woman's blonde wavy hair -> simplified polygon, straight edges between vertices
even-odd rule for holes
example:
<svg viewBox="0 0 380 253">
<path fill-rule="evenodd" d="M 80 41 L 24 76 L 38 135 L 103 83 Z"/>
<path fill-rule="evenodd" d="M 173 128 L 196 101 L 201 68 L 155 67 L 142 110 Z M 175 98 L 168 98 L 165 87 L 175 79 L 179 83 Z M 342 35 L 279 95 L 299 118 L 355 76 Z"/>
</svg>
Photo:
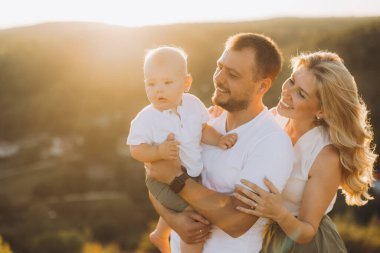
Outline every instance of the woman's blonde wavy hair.
<svg viewBox="0 0 380 253">
<path fill-rule="evenodd" d="M 306 67 L 314 75 L 317 88 L 317 93 L 324 115 L 322 120 L 316 120 L 327 129 L 331 142 L 338 150 L 340 154 L 340 159 L 343 169 L 343 175 L 341 187 L 345 196 L 346 203 L 349 205 L 364 205 L 373 197 L 367 192 L 374 182 L 373 169 L 377 156 L 374 152 L 373 137 L 373 133 L 372 128 L 367 117 L 368 111 L 365 104 L 359 95 L 356 83 L 353 77 L 343 63 L 343 61 L 337 54 L 324 51 L 320 51 L 312 53 L 305 53 L 293 58 L 291 61 L 294 70 L 301 66 Z"/>
</svg>

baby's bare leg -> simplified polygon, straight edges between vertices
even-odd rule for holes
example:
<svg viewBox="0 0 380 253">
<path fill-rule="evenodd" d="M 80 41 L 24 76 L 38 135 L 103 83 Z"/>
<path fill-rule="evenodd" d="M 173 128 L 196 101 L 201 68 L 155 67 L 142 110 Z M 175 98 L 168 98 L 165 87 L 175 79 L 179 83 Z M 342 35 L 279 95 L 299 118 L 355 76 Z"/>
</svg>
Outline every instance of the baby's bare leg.
<svg viewBox="0 0 380 253">
<path fill-rule="evenodd" d="M 167 224 L 162 217 L 160 217 L 157 224 L 156 229 L 151 233 L 149 237 L 151 242 L 159 249 L 161 253 L 171 253 L 170 245 L 169 242 L 169 238 L 171 230 L 169 226 Z"/>
</svg>

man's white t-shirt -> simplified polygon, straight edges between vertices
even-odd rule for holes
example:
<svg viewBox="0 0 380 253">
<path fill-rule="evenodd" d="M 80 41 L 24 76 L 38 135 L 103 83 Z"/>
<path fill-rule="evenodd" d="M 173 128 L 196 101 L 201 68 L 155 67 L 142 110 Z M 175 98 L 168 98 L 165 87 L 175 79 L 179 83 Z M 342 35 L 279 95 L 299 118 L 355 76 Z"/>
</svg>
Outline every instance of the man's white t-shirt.
<svg viewBox="0 0 380 253">
<path fill-rule="evenodd" d="M 167 110 L 161 111 L 156 109 L 151 105 L 146 106 L 135 118 L 131 123 L 130 132 L 127 141 L 127 145 L 138 145 L 143 143 L 150 144 L 159 144 L 164 142 L 169 134 L 173 133 L 175 137 L 180 143 L 180 151 L 179 155 L 182 163 L 187 169 L 188 174 L 194 177 L 199 176 L 203 168 L 203 164 L 201 154 L 202 149 L 201 145 L 202 129 L 203 124 L 209 119 L 208 111 L 202 102 L 196 96 L 187 93 L 183 94 L 181 105 L 177 107 L 178 114 L 172 110 Z"/>
<path fill-rule="evenodd" d="M 203 151 L 202 156 L 204 165 L 204 169 L 202 173 L 202 182 L 204 186 L 216 191 L 228 194 L 232 194 L 236 184 L 241 184 L 240 179 L 246 179 L 265 189 L 267 189 L 263 182 L 264 177 L 270 179 L 280 192 L 282 191 L 291 172 L 293 160 L 293 153 L 292 144 L 289 137 L 279 126 L 272 115 L 266 107 L 260 114 L 250 121 L 229 132 L 226 132 L 226 119 L 227 113 L 225 112 L 219 117 L 210 121 L 209 124 L 222 134 L 235 133 L 238 135 L 238 141 L 231 149 L 223 150 L 207 145 L 203 145 Z M 262 231 L 267 219 L 260 218 L 246 233 L 237 238 L 233 238 L 215 226 L 211 232 L 211 236 L 206 242 L 204 246 L 203 253 L 229 253 L 233 252 L 246 253 L 257 253 L 261 249 L 262 241 Z M 179 253 L 178 236 L 172 232 L 172 253 Z"/>
</svg>

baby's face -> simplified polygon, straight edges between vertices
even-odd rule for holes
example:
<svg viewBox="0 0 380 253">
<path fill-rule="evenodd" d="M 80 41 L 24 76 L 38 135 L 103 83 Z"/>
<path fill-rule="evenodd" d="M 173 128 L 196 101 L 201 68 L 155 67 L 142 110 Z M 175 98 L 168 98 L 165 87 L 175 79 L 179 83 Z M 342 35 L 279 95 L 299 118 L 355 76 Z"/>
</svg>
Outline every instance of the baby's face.
<svg viewBox="0 0 380 253">
<path fill-rule="evenodd" d="M 186 88 L 186 77 L 184 72 L 179 70 L 177 66 L 172 66 L 169 64 L 147 64 L 144 69 L 145 83 L 145 88 L 147 96 L 150 102 L 156 109 L 160 110 L 175 109 L 181 102 L 182 96 Z"/>
</svg>

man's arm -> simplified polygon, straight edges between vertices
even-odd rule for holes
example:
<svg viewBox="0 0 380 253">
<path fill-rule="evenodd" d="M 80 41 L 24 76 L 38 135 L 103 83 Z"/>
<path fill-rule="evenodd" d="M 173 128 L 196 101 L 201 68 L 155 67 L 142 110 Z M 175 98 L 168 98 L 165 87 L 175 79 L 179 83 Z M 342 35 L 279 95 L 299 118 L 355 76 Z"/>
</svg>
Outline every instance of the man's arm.
<svg viewBox="0 0 380 253">
<path fill-rule="evenodd" d="M 242 205 L 247 206 L 243 203 L 229 195 L 211 190 L 205 187 L 191 179 L 187 179 L 184 189 L 180 192 L 180 196 L 186 201 L 191 204 L 192 208 L 207 218 L 210 222 L 218 227 L 231 236 L 236 238 L 240 236 L 250 229 L 255 222 L 257 221 L 258 217 L 246 215 L 237 211 L 236 207 Z"/>
<path fill-rule="evenodd" d="M 181 238 L 184 241 L 189 244 L 195 244 L 203 242 L 208 238 L 211 227 L 210 223 L 204 218 L 198 214 L 193 211 L 175 212 L 166 208 L 161 204 L 150 194 L 149 195 L 150 199 L 155 209 L 159 214 L 167 223 Z"/>
<path fill-rule="evenodd" d="M 232 237 L 238 237 L 245 233 L 258 219 L 256 216 L 251 216 L 239 212 L 235 207 L 240 206 L 250 207 L 231 196 L 211 190 L 203 186 L 191 179 L 187 179 L 184 187 L 179 194 L 186 201 L 190 204 L 192 208 L 205 217 L 213 224 L 217 226 Z M 263 139 L 259 146 L 253 148 L 254 151 L 250 153 L 240 174 L 237 178 L 237 184 L 239 179 L 246 179 L 266 188 L 263 184 L 264 177 L 271 178 L 281 192 L 289 175 L 292 167 L 292 148 L 290 140 L 276 135 Z M 174 178 L 182 173 L 178 161 L 159 161 L 152 164 L 151 168 L 146 172 L 155 179 L 164 183 L 170 184 Z"/>
<path fill-rule="evenodd" d="M 257 217 L 239 212 L 236 208 L 238 206 L 247 206 L 231 196 L 211 190 L 205 187 L 191 179 L 187 179 L 184 187 L 179 194 L 186 201 L 190 204 L 192 208 L 203 216 L 212 223 L 228 234 L 233 237 L 238 237 L 245 233 L 256 221 Z M 169 184 L 173 180 L 176 175 L 180 175 L 182 172 L 178 161 L 159 160 L 161 161 L 153 163 L 151 167 L 147 169 L 147 174 L 161 182 Z M 163 216 L 166 221 L 165 217 L 157 210 L 158 213 Z"/>
</svg>

